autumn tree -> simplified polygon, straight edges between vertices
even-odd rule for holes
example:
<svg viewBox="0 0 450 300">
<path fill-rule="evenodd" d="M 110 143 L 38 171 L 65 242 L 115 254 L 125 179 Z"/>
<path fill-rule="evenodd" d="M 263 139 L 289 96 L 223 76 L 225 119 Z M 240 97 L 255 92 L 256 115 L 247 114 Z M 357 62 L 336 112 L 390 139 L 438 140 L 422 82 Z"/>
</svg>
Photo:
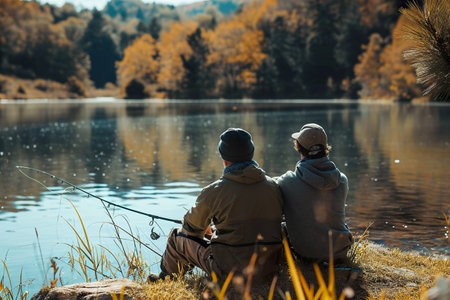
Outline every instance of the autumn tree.
<svg viewBox="0 0 450 300">
<path fill-rule="evenodd" d="M 261 63 L 266 56 L 262 51 L 261 44 L 263 37 L 262 31 L 258 30 L 253 30 L 245 26 L 237 17 L 232 20 L 220 23 L 215 30 L 208 35 L 210 50 L 208 57 L 208 64 L 214 71 L 216 78 L 216 92 L 219 97 L 232 98 L 239 98 L 251 95 L 251 91 L 256 81 L 256 73 Z"/>
<path fill-rule="evenodd" d="M 66 82 L 70 77 L 74 76 L 83 81 L 86 77 L 86 70 L 88 66 L 84 64 L 83 54 L 74 42 L 68 38 L 62 26 L 55 24 L 51 6 L 47 5 L 42 6 L 37 2 L 2 1 L 0 5 L 0 21 L 1 25 L 0 34 L 0 69 L 2 73 L 11 74 L 21 77 L 34 78 L 46 78 L 62 82 Z"/>
<path fill-rule="evenodd" d="M 83 36 L 87 26 L 87 22 L 86 20 L 75 17 L 70 17 L 56 24 L 56 26 L 60 28 L 64 32 L 67 39 L 73 42 L 78 46 Z"/>
<path fill-rule="evenodd" d="M 172 23 L 168 31 L 161 33 L 160 38 L 157 44 L 158 49 L 161 49 L 159 61 L 160 63 L 160 71 L 158 75 L 158 81 L 159 89 L 169 98 L 176 98 L 181 96 L 181 88 L 183 79 L 186 71 L 184 66 L 182 57 L 186 60 L 190 58 L 192 54 L 192 50 L 187 41 L 187 37 L 197 29 L 197 23 L 189 21 L 182 23 Z"/>
<path fill-rule="evenodd" d="M 68 19 L 71 18 L 79 18 L 79 14 L 78 13 L 73 5 L 74 4 L 66 3 L 61 7 L 51 6 L 49 6 L 52 14 L 53 15 L 54 23 L 58 23 Z"/>
<path fill-rule="evenodd" d="M 416 83 L 416 78 L 413 70 L 404 59 L 402 54 L 404 50 L 408 48 L 410 44 L 406 41 L 399 38 L 399 33 L 406 19 L 401 17 L 398 22 L 392 33 L 393 39 L 391 44 L 384 45 L 383 40 L 379 34 L 372 34 L 369 44 L 364 47 L 365 51 L 360 57 L 360 63 L 355 66 L 355 72 L 356 76 L 355 81 L 359 83 L 362 87 L 360 94 L 361 98 L 402 100 L 409 100 L 420 95 L 420 90 Z"/>
<path fill-rule="evenodd" d="M 217 7 L 212 4 L 212 2 L 210 2 L 205 9 L 205 13 L 196 16 L 196 22 L 200 25 L 198 26 L 206 30 L 214 30 L 214 29 L 218 23 L 219 22 L 223 19 L 223 15 L 218 11 Z"/>
<path fill-rule="evenodd" d="M 159 69 L 158 52 L 155 41 L 150 34 L 144 34 L 133 42 L 129 47 L 125 49 L 123 60 L 117 63 L 117 73 L 119 85 L 124 89 L 133 80 L 138 79 L 148 86 L 156 84 Z"/>
<path fill-rule="evenodd" d="M 66 82 L 68 78 L 74 75 L 78 75 L 79 62 L 74 58 L 81 58 L 83 54 L 76 48 L 75 44 L 66 39 L 64 33 L 58 30 L 49 24 L 40 24 L 29 28 L 25 51 L 22 62 L 34 71 L 35 77 L 52 79 L 57 81 Z"/>
<path fill-rule="evenodd" d="M 384 48 L 383 38 L 379 34 L 375 33 L 370 36 L 369 44 L 363 46 L 363 50 L 366 50 L 359 56 L 359 64 L 355 65 L 355 77 L 354 81 L 362 87 L 358 93 L 361 98 L 366 99 L 370 98 L 374 99 L 385 96 L 379 92 L 380 88 L 383 92 L 387 87 L 381 85 L 381 76 L 379 71 L 381 67 L 381 54 Z"/>
<path fill-rule="evenodd" d="M 413 69 L 403 57 L 403 52 L 411 47 L 411 42 L 401 38 L 400 34 L 404 26 L 405 21 L 405 17 L 401 16 L 398 20 L 397 24 L 392 33 L 392 43 L 386 46 L 381 56 L 382 67 L 380 69 L 381 76 L 385 81 L 389 82 L 387 96 L 392 99 L 401 100 L 411 100 L 421 95 L 421 91 L 417 83 L 417 79 Z"/>
<path fill-rule="evenodd" d="M 20 8 L 20 2 L 17 0 L 5 0 L 0 2 L 0 73 L 7 73 L 12 71 L 11 59 L 14 55 L 14 54 L 23 49 L 24 45 L 24 38 L 20 29 L 15 20 L 19 20 L 18 15 Z"/>
</svg>

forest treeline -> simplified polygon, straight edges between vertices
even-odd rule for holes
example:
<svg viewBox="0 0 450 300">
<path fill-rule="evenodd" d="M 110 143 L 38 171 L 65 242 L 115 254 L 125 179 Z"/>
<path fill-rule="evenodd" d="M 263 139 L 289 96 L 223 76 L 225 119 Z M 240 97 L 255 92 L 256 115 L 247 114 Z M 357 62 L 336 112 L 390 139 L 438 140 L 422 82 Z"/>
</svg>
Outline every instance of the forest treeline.
<svg viewBox="0 0 450 300">
<path fill-rule="evenodd" d="M 417 85 L 414 69 L 403 59 L 403 51 L 409 47 L 410 41 L 398 38 L 406 21 L 404 16 L 400 16 L 399 9 L 407 6 L 407 0 L 265 0 L 245 1 L 235 13 L 224 15 L 214 5 L 210 5 L 200 14 L 188 17 L 169 5 L 143 4 L 141 0 L 120 1 L 111 0 L 103 10 L 77 10 L 70 4 L 58 7 L 33 1 L 0 0 L 0 74 L 33 79 L 48 79 L 67 84 L 72 91 L 84 95 L 86 88 L 120 87 L 121 97 L 136 98 L 148 97 L 201 99 L 206 98 L 261 98 L 265 99 L 316 98 L 351 98 L 408 100 L 421 96 L 421 88 Z M 226 0 L 215 0 L 223 4 Z"/>
</svg>

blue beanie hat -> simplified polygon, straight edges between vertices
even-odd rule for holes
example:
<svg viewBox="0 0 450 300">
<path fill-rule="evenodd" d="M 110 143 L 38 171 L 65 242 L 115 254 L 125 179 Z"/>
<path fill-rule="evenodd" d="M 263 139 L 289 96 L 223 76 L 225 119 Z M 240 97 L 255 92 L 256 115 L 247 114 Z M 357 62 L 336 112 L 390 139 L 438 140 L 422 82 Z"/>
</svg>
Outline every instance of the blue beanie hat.
<svg viewBox="0 0 450 300">
<path fill-rule="evenodd" d="M 251 135 L 246 131 L 242 129 L 238 128 L 230 128 L 221 134 L 220 139 L 218 146 L 221 157 L 225 160 L 234 163 L 239 162 L 248 161 L 252 159 L 254 154 L 254 146 Z"/>
</svg>

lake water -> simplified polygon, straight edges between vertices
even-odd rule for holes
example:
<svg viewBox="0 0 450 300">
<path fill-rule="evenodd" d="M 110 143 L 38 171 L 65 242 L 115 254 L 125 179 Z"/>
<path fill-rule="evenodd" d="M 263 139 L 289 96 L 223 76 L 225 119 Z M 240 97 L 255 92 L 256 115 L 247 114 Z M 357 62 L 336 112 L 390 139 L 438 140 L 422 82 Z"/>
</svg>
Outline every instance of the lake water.
<svg viewBox="0 0 450 300">
<path fill-rule="evenodd" d="M 279 175 L 295 167 L 298 157 L 292 146 L 290 134 L 307 122 L 321 123 L 327 132 L 332 149 L 330 157 L 349 178 L 350 190 L 347 202 L 347 223 L 355 235 L 361 234 L 369 223 L 373 222 L 368 239 L 390 246 L 419 250 L 424 253 L 450 254 L 448 232 L 443 214 L 450 214 L 449 168 L 450 164 L 450 106 L 445 104 L 408 104 L 319 101 L 223 101 L 179 102 L 159 101 L 135 102 L 106 99 L 81 101 L 0 102 L 0 258 L 6 261 L 12 280 L 17 283 L 22 272 L 22 280 L 32 294 L 53 277 L 49 271 L 50 258 L 57 257 L 64 285 L 82 280 L 66 263 L 70 244 L 77 240 L 69 224 L 80 230 L 80 223 L 68 200 L 72 201 L 82 218 L 92 242 L 114 250 L 113 234 L 106 211 L 99 200 L 65 190 L 66 186 L 38 173 L 27 172 L 39 182 L 28 179 L 16 170 L 17 165 L 37 168 L 61 177 L 100 197 L 137 210 L 180 220 L 203 187 L 221 176 L 223 166 L 217 150 L 218 136 L 229 127 L 241 127 L 251 132 L 256 146 L 255 159 L 270 176 Z M 110 207 L 115 220 L 132 231 L 159 254 L 163 252 L 168 232 L 175 224 L 161 220 L 152 225 L 148 217 Z M 154 271 L 158 269 L 159 256 L 144 248 L 144 255 Z M 157 240 L 149 239 L 152 229 L 163 237 Z"/>
</svg>

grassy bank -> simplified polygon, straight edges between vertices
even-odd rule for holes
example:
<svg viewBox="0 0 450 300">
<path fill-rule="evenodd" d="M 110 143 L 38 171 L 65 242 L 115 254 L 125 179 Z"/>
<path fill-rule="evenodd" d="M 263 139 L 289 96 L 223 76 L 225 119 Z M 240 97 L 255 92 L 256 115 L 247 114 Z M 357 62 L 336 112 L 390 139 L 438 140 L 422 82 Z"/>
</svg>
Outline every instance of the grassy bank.
<svg viewBox="0 0 450 300">
<path fill-rule="evenodd" d="M 220 286 L 201 272 L 171 279 L 167 278 L 154 283 L 145 283 L 142 279 L 136 278 L 137 286 L 122 288 L 122 292 L 136 300 L 153 299 L 229 299 L 302 299 L 300 293 L 307 299 L 363 299 L 424 299 L 427 290 L 436 285 L 437 280 L 442 277 L 450 278 L 450 261 L 448 257 L 440 256 L 423 256 L 416 252 L 404 251 L 384 247 L 369 241 L 363 241 L 355 250 L 354 260 L 345 265 L 336 265 L 332 269 L 327 265 L 322 264 L 318 266 L 297 261 L 297 272 L 293 273 L 294 268 L 287 263 L 281 267 L 281 271 L 274 281 L 261 285 L 247 286 L 241 277 L 230 277 L 230 284 Z M 0 298 L 5 299 L 26 299 L 28 295 L 25 289 L 7 294 L 11 290 L 5 277 L 0 284 Z M 47 287 L 42 290 L 46 293 L 52 288 Z"/>
<path fill-rule="evenodd" d="M 450 260 L 446 257 L 423 256 L 416 252 L 409 252 L 384 247 L 369 241 L 364 241 L 357 247 L 353 261 L 346 265 L 338 265 L 334 267 L 335 284 L 330 283 L 329 267 L 325 265 L 318 266 L 328 289 L 333 291 L 337 298 L 342 294 L 348 297 L 352 296 L 356 299 L 422 299 L 428 289 L 434 286 L 440 277 L 450 277 Z M 201 298 L 202 293 L 214 294 L 213 289 L 214 285 L 202 283 L 207 279 L 198 275 L 185 280 L 181 279 L 161 281 L 144 285 L 133 293 L 137 299 L 148 299 L 151 294 L 157 299 L 170 299 Z M 296 295 L 295 283 L 286 263 L 282 268 L 276 283 L 273 296 L 274 299 L 285 299 L 287 291 L 291 296 Z M 296 262 L 307 283 L 313 285 L 313 293 L 316 297 L 320 291 L 321 280 L 314 269 L 314 265 Z M 253 287 L 249 299 L 268 299 L 270 295 L 270 282 L 265 286 L 259 286 Z M 227 288 L 227 295 L 229 299 L 246 299 L 238 280 L 234 284 Z M 323 295 L 321 299 L 331 299 Z M 310 299 L 305 295 L 305 299 Z"/>
<path fill-rule="evenodd" d="M 82 98 L 105 97 L 116 97 L 118 92 L 117 88 L 112 85 L 108 85 L 105 89 L 96 89 L 89 84 L 85 84 L 75 78 L 71 78 L 67 83 L 62 83 L 54 81 L 41 79 L 31 80 L 2 75 L 0 73 L 0 99 L 14 100 L 19 99 L 73 99 Z"/>
</svg>

